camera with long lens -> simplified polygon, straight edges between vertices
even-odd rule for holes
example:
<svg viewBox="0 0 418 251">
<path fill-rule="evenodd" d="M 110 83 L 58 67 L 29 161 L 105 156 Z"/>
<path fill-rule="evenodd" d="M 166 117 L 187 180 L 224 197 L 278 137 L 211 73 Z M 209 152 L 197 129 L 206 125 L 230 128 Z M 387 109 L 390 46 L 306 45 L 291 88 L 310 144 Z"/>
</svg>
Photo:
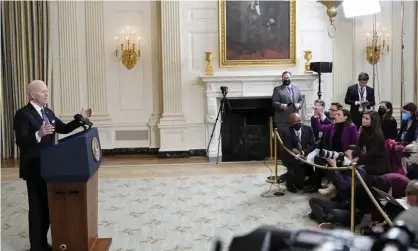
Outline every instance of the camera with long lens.
<svg viewBox="0 0 418 251">
<path fill-rule="evenodd" d="M 221 86 L 220 89 L 222 93 L 223 96 L 226 96 L 228 93 L 228 87 L 226 86 Z"/>
<path fill-rule="evenodd" d="M 417 240 L 418 223 L 417 222 L 418 208 L 412 208 L 403 212 L 394 220 L 395 224 L 386 231 L 373 238 L 373 237 L 357 235 L 347 230 L 339 230 L 305 229 L 293 231 L 291 230 L 278 229 L 272 226 L 267 226 L 261 227 L 246 235 L 234 237 L 228 250 L 231 251 L 268 251 L 295 250 L 302 251 L 306 250 L 327 251 L 343 251 L 348 250 L 355 251 L 359 250 L 370 251 L 418 251 L 416 246 Z M 222 249 L 222 245 L 220 241 L 216 242 L 215 249 L 217 251 Z"/>
<path fill-rule="evenodd" d="M 342 161 L 345 155 L 343 152 L 329 151 L 331 150 L 320 149 L 318 153 L 318 157 L 319 156 L 323 158 L 332 159 L 340 160 Z"/>
</svg>

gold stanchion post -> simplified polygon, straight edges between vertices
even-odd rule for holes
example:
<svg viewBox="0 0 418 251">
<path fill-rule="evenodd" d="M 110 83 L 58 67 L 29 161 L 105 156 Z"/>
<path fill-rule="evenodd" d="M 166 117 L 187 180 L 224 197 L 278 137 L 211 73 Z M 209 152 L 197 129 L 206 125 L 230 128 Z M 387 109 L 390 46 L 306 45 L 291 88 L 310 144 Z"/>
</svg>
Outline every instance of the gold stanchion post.
<svg viewBox="0 0 418 251">
<path fill-rule="evenodd" d="M 275 137 L 273 129 L 273 121 L 271 116 L 269 120 L 270 137 L 270 160 L 274 159 L 273 158 L 273 137 Z"/>
<path fill-rule="evenodd" d="M 276 127 L 274 134 L 274 154 L 275 170 L 275 178 L 277 182 L 278 176 L 277 178 L 278 172 L 278 164 L 277 147 L 277 139 L 276 132 L 277 134 L 277 129 Z"/>
<path fill-rule="evenodd" d="M 356 175 L 356 164 L 353 164 L 352 167 L 352 174 L 351 191 L 351 230 L 354 234 L 355 230 L 355 193 L 356 181 L 355 183 Z"/>
<path fill-rule="evenodd" d="M 278 178 L 277 177 L 278 168 L 277 159 L 277 137 L 273 130 L 272 136 L 273 134 L 273 141 L 275 142 L 271 143 L 274 145 L 272 146 L 273 152 L 273 156 L 275 157 L 271 158 L 274 160 L 275 164 L 275 171 L 274 176 L 271 176 L 267 177 L 266 182 L 270 183 L 272 184 L 277 183 Z"/>
</svg>

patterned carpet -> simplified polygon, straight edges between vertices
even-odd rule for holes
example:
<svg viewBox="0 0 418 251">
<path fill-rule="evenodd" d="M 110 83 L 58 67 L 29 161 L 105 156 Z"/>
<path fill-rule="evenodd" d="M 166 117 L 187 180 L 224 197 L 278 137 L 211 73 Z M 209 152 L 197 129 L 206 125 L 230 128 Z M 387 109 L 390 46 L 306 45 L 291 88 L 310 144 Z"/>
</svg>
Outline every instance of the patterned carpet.
<svg viewBox="0 0 418 251">
<path fill-rule="evenodd" d="M 270 185 L 265 182 L 266 174 L 240 174 L 213 176 L 209 175 L 177 177 L 122 179 L 100 179 L 99 202 L 99 237 L 113 237 L 112 251 L 165 251 L 212 250 L 214 239 L 219 236 L 224 243 L 224 247 L 228 245 L 234 235 L 239 235 L 250 231 L 263 224 L 273 224 L 279 227 L 295 228 L 315 225 L 307 217 L 308 210 L 308 195 L 287 193 L 284 197 L 266 198 L 259 196 L 268 190 Z M 1 215 L 2 221 L 1 251 L 22 251 L 28 249 L 27 202 L 26 187 L 24 181 L 2 181 Z M 278 190 L 273 187 L 273 192 Z"/>
</svg>

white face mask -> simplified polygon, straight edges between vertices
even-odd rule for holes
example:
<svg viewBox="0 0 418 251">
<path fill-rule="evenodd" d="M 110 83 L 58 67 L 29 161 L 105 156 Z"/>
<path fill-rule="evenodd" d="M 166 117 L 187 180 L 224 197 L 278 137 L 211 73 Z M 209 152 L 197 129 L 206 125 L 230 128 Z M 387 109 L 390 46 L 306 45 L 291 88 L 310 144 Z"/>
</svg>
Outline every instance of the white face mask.
<svg viewBox="0 0 418 251">
<path fill-rule="evenodd" d="M 412 154 L 408 157 L 404 157 L 404 159 L 407 164 L 407 165 L 418 164 L 418 153 L 414 153 Z"/>
<path fill-rule="evenodd" d="M 352 162 L 353 161 L 349 160 L 345 155 L 344 157 L 343 166 L 350 166 Z"/>
</svg>

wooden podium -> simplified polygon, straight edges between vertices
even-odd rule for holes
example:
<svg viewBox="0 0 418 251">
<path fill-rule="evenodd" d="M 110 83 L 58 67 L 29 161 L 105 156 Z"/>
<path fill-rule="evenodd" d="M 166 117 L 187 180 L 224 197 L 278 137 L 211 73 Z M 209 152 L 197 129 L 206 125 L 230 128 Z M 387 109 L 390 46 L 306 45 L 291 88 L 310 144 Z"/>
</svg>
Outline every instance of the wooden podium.
<svg viewBox="0 0 418 251">
<path fill-rule="evenodd" d="M 111 238 L 98 238 L 98 169 L 103 159 L 101 152 L 97 128 L 92 128 L 88 130 L 68 137 L 62 140 L 56 145 L 50 148 L 43 150 L 41 154 L 41 172 L 48 185 L 48 197 L 51 226 L 52 245 L 53 251 L 105 251 L 109 250 L 112 240 Z"/>
</svg>

